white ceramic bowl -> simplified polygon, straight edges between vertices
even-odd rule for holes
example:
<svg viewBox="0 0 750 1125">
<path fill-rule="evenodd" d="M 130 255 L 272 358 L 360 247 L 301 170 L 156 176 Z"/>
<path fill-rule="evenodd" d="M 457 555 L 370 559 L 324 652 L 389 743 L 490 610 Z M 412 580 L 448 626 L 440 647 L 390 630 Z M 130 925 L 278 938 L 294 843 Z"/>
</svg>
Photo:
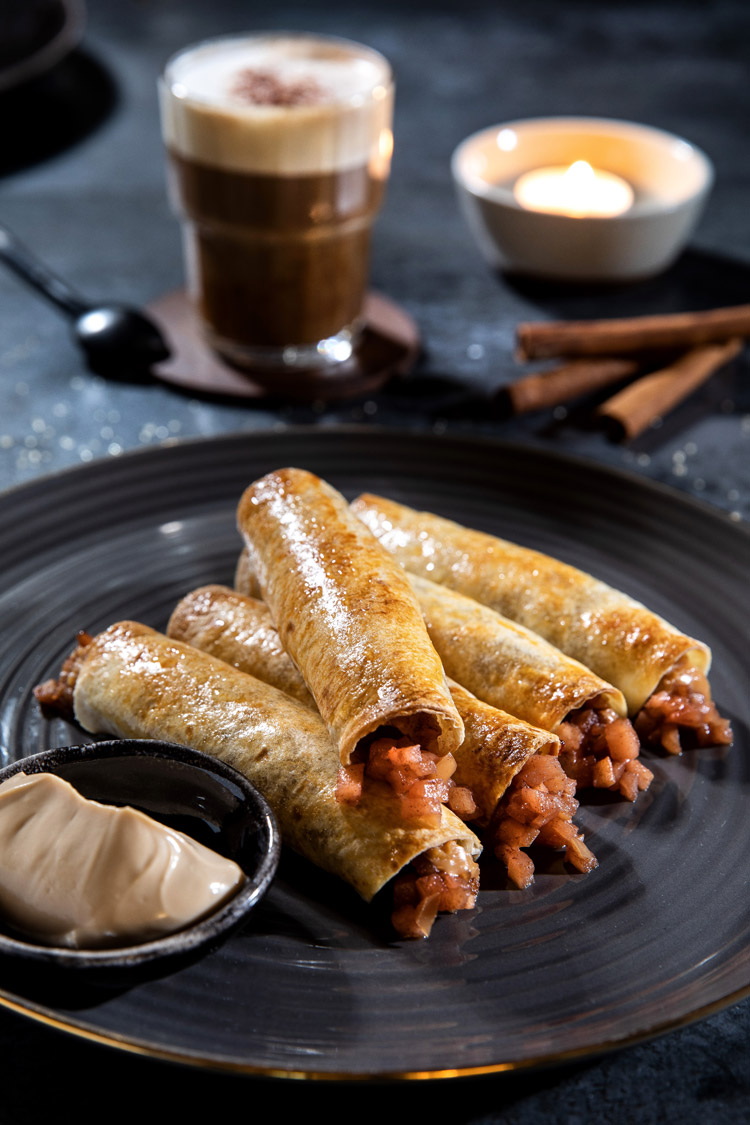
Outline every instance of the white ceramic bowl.
<svg viewBox="0 0 750 1125">
<path fill-rule="evenodd" d="M 699 220 L 713 182 L 713 167 L 707 156 L 688 141 L 662 130 L 629 122 L 587 117 L 552 117 L 513 121 L 492 126 L 466 138 L 454 151 L 451 166 L 462 211 L 483 255 L 491 266 L 510 272 L 552 279 L 584 281 L 629 281 L 653 276 L 668 267 L 683 249 Z M 541 167 L 570 164 L 583 159 L 594 167 L 623 177 L 634 189 L 634 202 L 627 212 L 615 217 L 581 217 L 527 210 L 514 198 L 513 187 L 520 174 Z"/>
</svg>

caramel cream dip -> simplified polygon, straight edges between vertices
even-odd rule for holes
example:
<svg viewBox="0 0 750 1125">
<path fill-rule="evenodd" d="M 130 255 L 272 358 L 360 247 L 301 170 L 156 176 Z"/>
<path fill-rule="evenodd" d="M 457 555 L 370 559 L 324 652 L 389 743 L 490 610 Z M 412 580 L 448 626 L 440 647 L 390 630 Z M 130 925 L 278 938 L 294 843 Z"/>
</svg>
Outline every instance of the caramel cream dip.
<svg viewBox="0 0 750 1125">
<path fill-rule="evenodd" d="M 183 834 L 165 826 L 133 808 L 109 806 L 85 798 L 69 783 L 50 773 L 18 774 L 0 784 L 0 913 L 13 928 L 44 945 L 86 949 L 107 948 L 140 943 L 180 930 L 216 909 L 239 889 L 245 877 L 239 866 Z"/>
</svg>

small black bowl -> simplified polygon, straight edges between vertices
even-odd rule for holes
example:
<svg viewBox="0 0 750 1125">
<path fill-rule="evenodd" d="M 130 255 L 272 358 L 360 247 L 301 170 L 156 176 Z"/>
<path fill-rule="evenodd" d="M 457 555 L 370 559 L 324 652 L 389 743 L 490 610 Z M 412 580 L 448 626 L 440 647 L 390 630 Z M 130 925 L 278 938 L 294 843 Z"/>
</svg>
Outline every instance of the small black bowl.
<svg viewBox="0 0 750 1125">
<path fill-rule="evenodd" d="M 0 783 L 18 773 L 52 772 L 70 783 L 86 798 L 120 806 L 128 804 L 237 862 L 248 879 L 233 897 L 206 918 L 178 932 L 144 943 L 108 949 L 84 950 L 39 945 L 16 935 L 0 921 L 0 957 L 22 958 L 34 971 L 44 969 L 76 971 L 88 981 L 120 987 L 135 975 L 152 976 L 179 968 L 223 940 L 242 923 L 264 895 L 276 873 L 280 851 L 280 838 L 276 821 L 266 801 L 241 774 L 218 759 L 173 743 L 145 740 L 111 740 L 86 745 L 62 747 L 24 758 L 0 770 Z"/>
</svg>

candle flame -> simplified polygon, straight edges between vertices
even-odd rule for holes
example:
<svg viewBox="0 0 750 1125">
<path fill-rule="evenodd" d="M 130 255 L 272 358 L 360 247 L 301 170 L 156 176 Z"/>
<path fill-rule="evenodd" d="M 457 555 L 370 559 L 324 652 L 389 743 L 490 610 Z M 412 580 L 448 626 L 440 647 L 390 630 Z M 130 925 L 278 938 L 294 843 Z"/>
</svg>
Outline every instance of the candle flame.
<svg viewBox="0 0 750 1125">
<path fill-rule="evenodd" d="M 633 202 L 633 190 L 621 177 L 593 168 L 586 160 L 577 160 L 568 166 L 543 168 L 524 174 L 516 183 L 514 190 L 517 199 L 526 209 L 550 212 L 577 218 L 587 216 L 610 217 L 620 214 L 629 209 Z"/>
<path fill-rule="evenodd" d="M 586 213 L 590 208 L 591 195 L 595 182 L 594 168 L 585 160 L 579 160 L 572 163 L 564 173 L 562 179 L 562 192 L 560 202 L 564 205 L 566 212 L 572 215 L 581 215 Z"/>
</svg>

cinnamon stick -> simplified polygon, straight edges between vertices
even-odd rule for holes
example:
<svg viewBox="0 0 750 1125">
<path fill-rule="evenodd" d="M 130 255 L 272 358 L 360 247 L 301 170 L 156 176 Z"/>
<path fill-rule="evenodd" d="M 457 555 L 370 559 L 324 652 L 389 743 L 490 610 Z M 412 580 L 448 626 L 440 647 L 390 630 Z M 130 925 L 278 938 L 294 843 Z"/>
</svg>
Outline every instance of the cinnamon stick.
<svg viewBox="0 0 750 1125">
<path fill-rule="evenodd" d="M 527 374 L 500 389 L 497 395 L 512 414 L 520 414 L 551 407 L 605 387 L 637 373 L 641 365 L 636 359 L 607 358 L 581 359 L 549 370 Z"/>
<path fill-rule="evenodd" d="M 639 435 L 656 419 L 662 417 L 686 398 L 713 374 L 738 354 L 744 343 L 739 339 L 733 339 L 723 344 L 710 344 L 694 348 L 667 367 L 642 377 L 609 399 L 598 408 L 597 414 L 609 422 L 620 439 L 629 440 Z"/>
<path fill-rule="evenodd" d="M 722 342 L 734 337 L 747 338 L 750 334 L 750 304 L 731 307 L 685 313 L 590 321 L 528 322 L 519 324 L 517 330 L 517 355 L 519 359 L 605 355 L 609 356 L 670 349 L 682 349 L 699 345 Z"/>
</svg>

